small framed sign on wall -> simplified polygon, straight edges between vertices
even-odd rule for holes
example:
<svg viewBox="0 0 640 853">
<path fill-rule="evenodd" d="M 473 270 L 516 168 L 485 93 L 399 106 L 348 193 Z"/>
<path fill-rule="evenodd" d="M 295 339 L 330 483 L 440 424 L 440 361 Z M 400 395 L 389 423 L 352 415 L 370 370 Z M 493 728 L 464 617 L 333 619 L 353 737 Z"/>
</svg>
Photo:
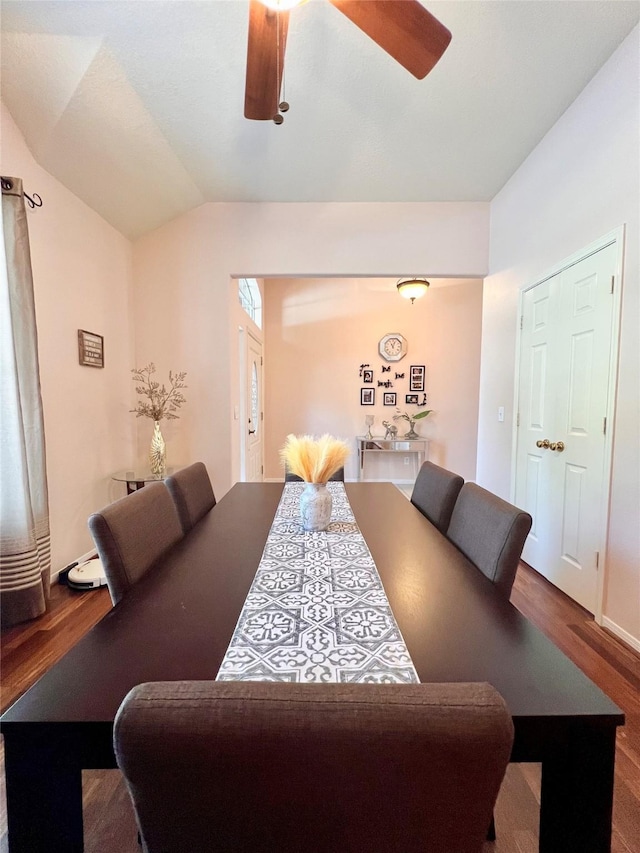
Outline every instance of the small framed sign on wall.
<svg viewBox="0 0 640 853">
<path fill-rule="evenodd" d="M 100 368 L 104 368 L 104 340 L 103 336 L 83 330 L 78 329 L 79 365 L 88 366 Z"/>
</svg>

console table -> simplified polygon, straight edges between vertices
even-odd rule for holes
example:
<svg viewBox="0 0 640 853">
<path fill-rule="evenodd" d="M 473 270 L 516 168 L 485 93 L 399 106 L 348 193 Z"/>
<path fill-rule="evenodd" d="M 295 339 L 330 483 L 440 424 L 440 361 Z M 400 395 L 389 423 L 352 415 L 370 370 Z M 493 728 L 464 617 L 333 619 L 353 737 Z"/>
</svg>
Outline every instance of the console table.
<svg viewBox="0 0 640 853">
<path fill-rule="evenodd" d="M 401 438 L 389 439 L 374 437 L 356 436 L 358 451 L 358 480 L 364 480 L 365 466 L 365 457 L 369 454 L 392 453 L 405 455 L 414 453 L 417 457 L 417 472 L 428 456 L 429 439 L 411 439 Z"/>
</svg>

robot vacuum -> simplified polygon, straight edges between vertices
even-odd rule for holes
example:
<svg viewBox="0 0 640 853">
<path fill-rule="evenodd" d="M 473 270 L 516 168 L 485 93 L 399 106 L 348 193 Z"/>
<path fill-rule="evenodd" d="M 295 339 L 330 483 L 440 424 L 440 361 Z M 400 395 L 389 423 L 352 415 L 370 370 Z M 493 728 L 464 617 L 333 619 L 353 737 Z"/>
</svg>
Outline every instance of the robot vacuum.
<svg viewBox="0 0 640 853">
<path fill-rule="evenodd" d="M 69 571 L 67 577 L 67 584 L 70 588 L 78 590 L 86 590 L 100 587 L 107 584 L 106 578 L 102 564 L 99 558 L 95 557 L 76 566 Z"/>
</svg>

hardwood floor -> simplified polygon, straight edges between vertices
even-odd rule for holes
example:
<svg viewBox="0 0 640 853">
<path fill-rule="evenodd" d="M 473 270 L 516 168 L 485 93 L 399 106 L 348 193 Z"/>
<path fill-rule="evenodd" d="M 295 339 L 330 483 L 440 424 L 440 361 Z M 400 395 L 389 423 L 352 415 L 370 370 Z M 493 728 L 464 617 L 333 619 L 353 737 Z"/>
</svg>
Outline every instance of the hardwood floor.
<svg viewBox="0 0 640 853">
<path fill-rule="evenodd" d="M 553 587 L 527 566 L 521 565 L 512 594 L 512 602 L 622 708 L 626 715 L 626 726 L 618 730 L 616 759 L 612 853 L 640 853 L 640 657 L 594 623 L 589 614 Z M 72 592 L 63 586 L 54 586 L 50 611 L 38 620 L 3 632 L 0 659 L 2 670 L 1 706 L 3 710 L 17 698 L 111 608 L 107 588 L 83 593 Z M 86 853 L 139 853 L 133 812 L 119 770 L 84 771 L 83 780 Z M 495 811 L 498 841 L 485 844 L 483 853 L 534 853 L 537 849 L 538 833 L 537 828 L 540 785 L 540 766 L 533 764 L 509 765 Z M 0 853 L 7 853 L 4 775 L 2 771 L 0 798 Z M 586 850 L 566 853 L 590 853 Z"/>
</svg>

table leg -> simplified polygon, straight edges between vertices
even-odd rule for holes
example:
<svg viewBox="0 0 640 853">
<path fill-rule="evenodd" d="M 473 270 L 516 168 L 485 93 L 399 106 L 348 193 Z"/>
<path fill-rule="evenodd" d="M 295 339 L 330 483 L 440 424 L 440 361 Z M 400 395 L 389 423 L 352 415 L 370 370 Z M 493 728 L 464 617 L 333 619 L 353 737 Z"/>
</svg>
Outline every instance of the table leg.
<svg viewBox="0 0 640 853">
<path fill-rule="evenodd" d="M 616 729 L 582 728 L 577 734 L 568 734 L 543 761 L 540 820 L 540 853 L 565 853 L 583 851 L 591 853 L 610 853 L 611 846 L 612 815 Z"/>
<path fill-rule="evenodd" d="M 82 795 L 81 769 L 72 759 L 65 745 L 50 739 L 12 735 L 5 731 L 5 763 L 9 851 L 15 853 L 83 853 Z"/>
</svg>

